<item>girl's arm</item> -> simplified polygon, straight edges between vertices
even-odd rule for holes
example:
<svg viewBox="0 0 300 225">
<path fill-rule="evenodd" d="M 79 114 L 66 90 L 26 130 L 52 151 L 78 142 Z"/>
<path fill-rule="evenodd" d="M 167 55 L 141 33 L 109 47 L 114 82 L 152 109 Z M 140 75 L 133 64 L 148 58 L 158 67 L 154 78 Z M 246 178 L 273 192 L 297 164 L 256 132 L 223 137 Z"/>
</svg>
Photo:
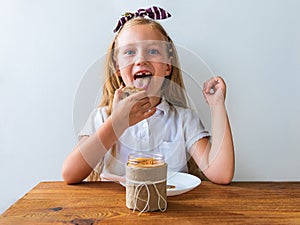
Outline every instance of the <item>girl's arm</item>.
<svg viewBox="0 0 300 225">
<path fill-rule="evenodd" d="M 93 169 L 105 154 L 107 150 L 116 142 L 117 138 L 115 133 L 112 127 L 112 119 L 110 116 L 103 124 L 94 134 L 90 136 L 86 136 L 82 137 L 78 144 L 66 159 L 63 164 L 62 173 L 63 179 L 67 184 L 78 183 L 85 179 L 92 171 Z"/>
<path fill-rule="evenodd" d="M 210 106 L 212 118 L 212 139 L 211 144 L 207 138 L 201 139 L 192 146 L 191 153 L 194 159 L 207 178 L 211 180 L 212 182 L 220 184 L 227 184 L 231 182 L 234 174 L 234 166 L 235 162 L 234 155 L 234 149 L 230 125 L 224 101 L 226 96 L 226 87 L 225 83 L 221 77 L 216 77 L 211 79 L 204 84 L 203 93 L 209 106 Z"/>
<path fill-rule="evenodd" d="M 149 97 L 147 97 L 145 92 L 140 92 L 121 100 L 121 87 L 115 94 L 113 110 L 112 114 L 94 134 L 90 136 L 84 136 L 63 163 L 62 174 L 64 181 L 68 184 L 77 183 L 82 181 L 87 177 L 109 149 L 114 145 L 120 135 L 129 127 L 151 116 L 155 113 L 155 108 L 150 108 L 151 106 L 149 101 Z"/>
</svg>

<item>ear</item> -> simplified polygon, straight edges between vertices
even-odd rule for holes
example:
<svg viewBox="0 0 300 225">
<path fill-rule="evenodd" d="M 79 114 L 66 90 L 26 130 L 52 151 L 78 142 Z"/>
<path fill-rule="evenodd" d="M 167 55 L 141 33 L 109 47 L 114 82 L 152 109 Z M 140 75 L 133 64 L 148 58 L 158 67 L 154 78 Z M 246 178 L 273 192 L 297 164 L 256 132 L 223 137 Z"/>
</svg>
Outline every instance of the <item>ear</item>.
<svg viewBox="0 0 300 225">
<path fill-rule="evenodd" d="M 172 70 L 172 62 L 171 64 L 172 60 L 172 57 L 170 57 L 167 64 L 166 65 L 166 76 L 169 76 L 171 74 Z"/>
</svg>

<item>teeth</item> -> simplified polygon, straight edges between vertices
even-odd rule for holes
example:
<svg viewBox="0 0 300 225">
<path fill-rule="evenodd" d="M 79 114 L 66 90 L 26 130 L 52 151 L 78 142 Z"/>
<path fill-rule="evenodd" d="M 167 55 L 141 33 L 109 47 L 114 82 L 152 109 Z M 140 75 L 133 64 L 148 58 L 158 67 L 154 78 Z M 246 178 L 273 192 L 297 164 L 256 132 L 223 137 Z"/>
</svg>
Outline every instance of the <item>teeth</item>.
<svg viewBox="0 0 300 225">
<path fill-rule="evenodd" d="M 151 72 L 139 72 L 134 75 L 136 76 L 147 76 L 152 75 Z"/>
<path fill-rule="evenodd" d="M 148 72 L 139 72 L 134 75 L 134 80 L 144 78 L 142 79 L 152 76 L 152 73 L 147 71 Z"/>
</svg>

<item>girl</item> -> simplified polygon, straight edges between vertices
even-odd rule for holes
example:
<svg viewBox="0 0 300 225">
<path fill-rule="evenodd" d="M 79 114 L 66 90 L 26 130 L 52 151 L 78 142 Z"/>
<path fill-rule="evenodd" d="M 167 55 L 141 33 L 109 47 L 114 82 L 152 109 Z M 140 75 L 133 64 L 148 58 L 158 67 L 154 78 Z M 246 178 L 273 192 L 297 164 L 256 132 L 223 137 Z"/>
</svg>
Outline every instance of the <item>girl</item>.
<svg viewBox="0 0 300 225">
<path fill-rule="evenodd" d="M 234 150 L 230 126 L 225 106 L 226 86 L 221 77 L 214 77 L 204 83 L 203 93 L 211 109 L 212 121 L 212 138 L 210 143 L 209 134 L 204 128 L 197 114 L 188 107 L 186 95 L 177 55 L 173 42 L 161 25 L 152 19 L 146 19 L 145 16 L 158 19 L 163 19 L 170 16 L 165 10 L 155 7 L 145 10 L 140 10 L 135 13 L 126 14 L 121 18 L 115 31 L 118 31 L 109 49 L 106 65 L 106 81 L 103 88 L 103 96 L 99 107 L 92 113 L 85 126 L 79 135 L 80 139 L 79 143 L 66 159 L 63 165 L 62 173 L 64 181 L 68 184 L 77 183 L 96 174 L 95 180 L 110 180 L 123 181 L 125 173 L 125 165 L 129 153 L 138 150 L 163 154 L 170 170 L 188 172 L 187 163 L 189 156 L 191 156 L 205 176 L 214 183 L 227 184 L 231 182 L 234 172 Z M 125 86 L 135 86 L 144 90 L 123 99 L 122 92 Z"/>
</svg>

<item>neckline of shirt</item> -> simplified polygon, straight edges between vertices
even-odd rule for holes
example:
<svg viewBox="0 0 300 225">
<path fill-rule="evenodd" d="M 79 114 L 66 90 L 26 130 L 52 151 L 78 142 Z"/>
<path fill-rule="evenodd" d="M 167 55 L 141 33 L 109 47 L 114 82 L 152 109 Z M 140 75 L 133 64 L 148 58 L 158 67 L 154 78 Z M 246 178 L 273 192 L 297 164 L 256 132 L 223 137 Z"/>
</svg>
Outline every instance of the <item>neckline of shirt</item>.
<svg viewBox="0 0 300 225">
<path fill-rule="evenodd" d="M 162 97 L 160 104 L 157 105 L 156 108 L 158 110 L 165 114 L 169 111 L 170 107 L 169 103 L 163 98 Z"/>
</svg>

